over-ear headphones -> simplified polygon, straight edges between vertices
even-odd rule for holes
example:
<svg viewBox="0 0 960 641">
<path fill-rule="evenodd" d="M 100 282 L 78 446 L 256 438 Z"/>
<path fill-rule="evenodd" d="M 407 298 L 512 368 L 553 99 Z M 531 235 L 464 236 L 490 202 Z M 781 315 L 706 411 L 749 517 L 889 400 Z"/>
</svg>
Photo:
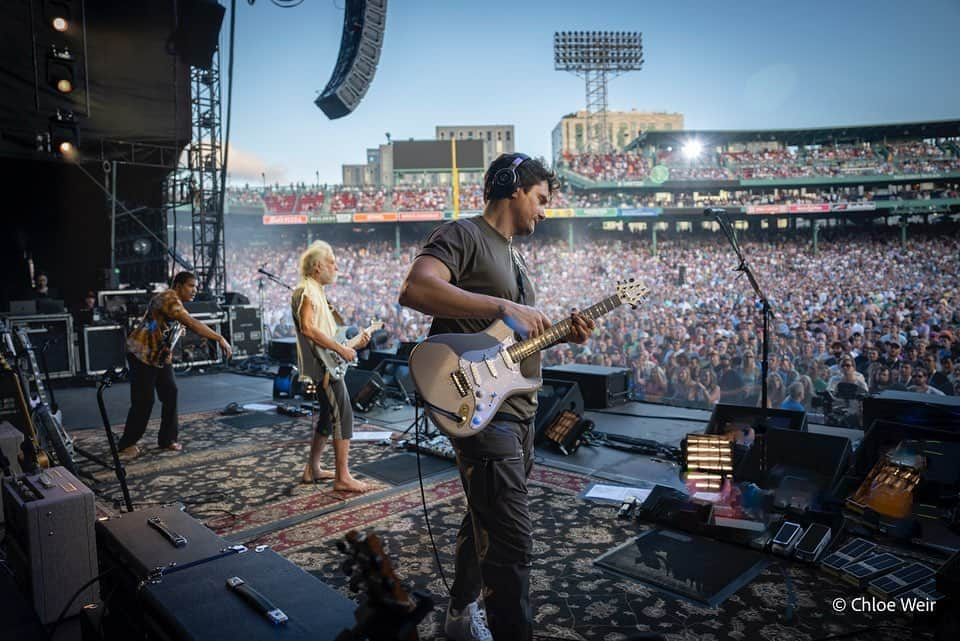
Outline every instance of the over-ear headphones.
<svg viewBox="0 0 960 641">
<path fill-rule="evenodd" d="M 509 165 L 498 170 L 494 175 L 493 183 L 494 191 L 503 197 L 510 196 L 520 184 L 517 168 L 524 162 L 529 160 L 529 156 L 521 153 L 517 153 Z"/>
</svg>

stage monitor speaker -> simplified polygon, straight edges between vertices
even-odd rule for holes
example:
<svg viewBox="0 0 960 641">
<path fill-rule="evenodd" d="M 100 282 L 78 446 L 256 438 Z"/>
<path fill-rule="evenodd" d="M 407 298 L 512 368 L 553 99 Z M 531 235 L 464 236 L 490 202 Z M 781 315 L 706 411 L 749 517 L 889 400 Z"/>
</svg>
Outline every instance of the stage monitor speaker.
<svg viewBox="0 0 960 641">
<path fill-rule="evenodd" d="M 247 296 L 237 292 L 226 292 L 224 295 L 224 303 L 226 306 L 239 305 L 249 305 L 250 301 Z"/>
<path fill-rule="evenodd" d="M 282 363 L 298 363 L 296 337 L 284 337 L 282 338 L 274 338 L 269 341 L 268 354 L 271 358 Z"/>
<path fill-rule="evenodd" d="M 380 57 L 385 26 L 387 0 L 345 0 L 344 23 L 339 54 L 331 79 L 314 103 L 331 119 L 341 118 L 354 111 L 370 86 Z"/>
<path fill-rule="evenodd" d="M 819 480 L 824 491 L 833 487 L 842 475 L 846 473 L 852 453 L 851 441 L 846 437 L 787 429 L 774 429 L 768 430 L 764 436 L 766 454 L 767 482 L 768 488 L 773 480 L 779 482 L 780 478 L 774 478 L 780 471 L 784 475 L 798 473 L 802 476 L 811 476 Z"/>
<path fill-rule="evenodd" d="M 172 38 L 175 49 L 181 60 L 194 67 L 205 69 L 211 69 L 213 56 L 217 46 L 222 22 L 226 9 L 214 0 L 179 0 L 178 5 L 178 26 Z"/>
<path fill-rule="evenodd" d="M 735 429 L 742 431 L 752 430 L 756 434 L 763 434 L 770 428 L 807 431 L 805 412 L 775 408 L 760 408 L 751 406 L 721 403 L 716 403 L 707 426 L 705 433 L 710 434 L 723 434 Z"/>
<path fill-rule="evenodd" d="M 544 379 L 538 394 L 538 404 L 535 419 L 535 443 L 542 443 L 544 430 L 555 421 L 558 415 L 564 411 L 570 411 L 582 419 L 584 412 L 584 401 L 578 382 L 559 379 Z"/>
<path fill-rule="evenodd" d="M 545 378 L 573 381 L 578 383 L 583 399 L 585 409 L 603 409 L 624 404 L 628 399 L 632 377 L 631 370 L 624 368 L 606 367 L 590 365 L 570 364 L 543 368 L 543 374 Z"/>
<path fill-rule="evenodd" d="M 937 396 L 905 391 L 887 390 L 863 399 L 863 429 L 868 430 L 876 420 L 891 421 L 919 427 L 930 428 L 946 431 L 960 432 L 960 396 Z"/>
<path fill-rule="evenodd" d="M 126 335 L 124 328 L 118 325 L 86 325 L 81 328 L 82 336 L 81 366 L 83 373 L 89 376 L 100 375 L 109 369 L 125 367 Z"/>
<path fill-rule="evenodd" d="M 345 376 L 345 382 L 352 407 L 360 412 L 369 411 L 382 393 L 384 388 L 384 382 L 379 373 L 355 368 L 349 368 Z"/>
</svg>

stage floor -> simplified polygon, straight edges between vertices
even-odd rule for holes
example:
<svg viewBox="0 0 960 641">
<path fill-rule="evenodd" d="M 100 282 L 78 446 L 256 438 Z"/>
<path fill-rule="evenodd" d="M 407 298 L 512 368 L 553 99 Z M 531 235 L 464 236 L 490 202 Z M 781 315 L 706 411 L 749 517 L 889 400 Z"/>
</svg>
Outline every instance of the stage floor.
<svg viewBox="0 0 960 641">
<path fill-rule="evenodd" d="M 246 423 L 218 415 L 227 403 L 272 403 L 272 379 L 218 372 L 178 377 L 183 453 L 160 452 L 151 446 L 158 422 L 150 422 L 143 456 L 126 464 L 131 493 L 139 507 L 180 501 L 192 515 L 231 543 L 267 546 L 335 588 L 349 595 L 334 542 L 351 529 L 379 532 L 389 540 L 398 571 L 412 585 L 441 597 L 437 608 L 421 626 L 421 639 L 441 641 L 446 589 L 436 571 L 418 479 L 410 475 L 394 481 L 361 471 L 404 455 L 409 469 L 413 458 L 386 442 L 355 442 L 351 447 L 351 468 L 374 486 L 364 496 L 335 491 L 330 484 L 305 485 L 298 482 L 312 432 L 311 419 L 265 415 Z M 778 561 L 718 608 L 703 609 L 595 568 L 590 561 L 646 529 L 647 525 L 616 520 L 616 506 L 585 501 L 580 495 L 594 481 L 647 487 L 657 484 L 681 486 L 675 463 L 603 446 L 582 447 L 570 457 L 540 446 L 529 488 L 536 558 L 531 587 L 539 634 L 598 641 L 647 631 L 741 641 L 748 626 L 762 626 L 765 638 L 810 639 L 841 630 L 878 623 L 867 616 L 822 618 L 831 598 L 852 594 L 849 588 L 810 567 Z M 677 447 L 686 433 L 703 431 L 711 412 L 646 403 L 632 402 L 609 410 L 588 412 L 598 431 L 650 440 Z M 457 469 L 426 457 L 423 494 L 445 572 L 450 575 L 456 530 L 465 509 Z M 83 447 L 103 457 L 107 451 L 93 386 L 56 390 L 66 425 Z M 401 433 L 413 424 L 414 407 L 388 399 L 372 411 L 356 416 L 361 429 Z M 113 472 L 84 459 L 80 464 L 98 497 L 98 510 L 107 515 L 118 508 L 119 487 Z M 129 397 L 129 385 L 120 383 L 106 392 L 108 412 L 115 431 L 122 429 Z M 73 619 L 59 630 L 55 641 L 78 641 L 80 629 Z M 813 425 L 810 430 L 843 434 L 858 444 L 863 432 Z M 783 621 L 784 603 L 795 600 L 797 613 L 793 621 Z M 323 466 L 332 468 L 332 452 L 326 451 Z M 791 578 L 784 592 L 784 576 Z"/>
<path fill-rule="evenodd" d="M 710 418 L 710 411 L 641 402 L 629 402 L 624 405 L 606 410 L 586 412 L 586 417 L 594 421 L 596 431 L 651 440 L 678 448 L 686 433 L 702 432 Z M 621 483 L 678 485 L 678 474 L 675 465 L 654 458 L 600 446 L 582 448 L 568 457 L 544 446 L 537 450 L 537 462 L 559 469 Z M 178 375 L 178 410 L 181 415 L 220 410 L 230 403 L 278 403 L 272 399 L 272 379 L 221 372 L 217 373 Z M 56 390 L 56 398 L 62 410 L 64 426 L 69 431 L 103 428 L 97 405 L 95 387 L 81 386 Z M 388 398 L 369 412 L 357 415 L 357 419 L 395 432 L 405 431 L 414 421 L 414 407 Z M 129 384 L 122 381 L 104 392 L 108 415 L 116 430 L 122 429 L 129 403 Z M 862 431 L 810 424 L 811 431 L 849 437 L 855 449 L 863 435 Z M 160 404 L 156 401 L 152 414 L 153 420 L 160 417 Z"/>
</svg>

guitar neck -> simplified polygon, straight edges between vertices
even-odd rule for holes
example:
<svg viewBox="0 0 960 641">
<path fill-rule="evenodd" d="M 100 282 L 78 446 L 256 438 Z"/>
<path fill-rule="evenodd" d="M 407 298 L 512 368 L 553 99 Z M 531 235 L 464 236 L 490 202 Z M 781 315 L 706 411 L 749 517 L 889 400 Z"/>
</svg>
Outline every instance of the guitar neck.
<svg viewBox="0 0 960 641">
<path fill-rule="evenodd" d="M 511 359 L 515 362 L 519 362 L 533 354 L 554 344 L 569 334 L 572 326 L 572 321 L 569 317 L 554 324 L 542 334 L 536 337 L 519 342 L 509 347 L 507 351 Z M 581 311 L 580 314 L 587 319 L 594 320 L 608 313 L 622 304 L 618 295 L 613 295 Z"/>
</svg>

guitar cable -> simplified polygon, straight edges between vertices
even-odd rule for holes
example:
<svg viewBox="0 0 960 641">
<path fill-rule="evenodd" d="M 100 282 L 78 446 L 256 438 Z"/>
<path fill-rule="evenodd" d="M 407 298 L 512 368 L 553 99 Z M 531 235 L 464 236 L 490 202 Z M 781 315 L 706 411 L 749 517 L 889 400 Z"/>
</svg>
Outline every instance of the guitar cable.
<svg viewBox="0 0 960 641">
<path fill-rule="evenodd" d="M 451 593 L 450 585 L 447 581 L 433 533 L 428 513 L 423 480 L 421 464 L 420 437 L 421 419 L 420 408 L 421 404 L 417 401 L 414 405 L 415 409 L 414 424 L 415 446 L 419 486 L 421 497 L 421 502 L 426 526 L 440 576 L 449 597 Z M 425 410 L 422 417 L 424 423 L 428 419 Z"/>
</svg>

